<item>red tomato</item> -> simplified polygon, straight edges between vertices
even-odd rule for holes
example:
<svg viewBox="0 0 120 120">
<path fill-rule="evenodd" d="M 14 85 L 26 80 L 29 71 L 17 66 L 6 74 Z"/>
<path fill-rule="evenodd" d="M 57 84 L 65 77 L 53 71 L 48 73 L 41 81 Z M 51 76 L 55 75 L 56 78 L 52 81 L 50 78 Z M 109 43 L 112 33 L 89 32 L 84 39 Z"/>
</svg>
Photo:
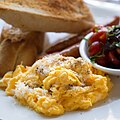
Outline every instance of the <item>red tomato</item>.
<svg viewBox="0 0 120 120">
<path fill-rule="evenodd" d="M 102 46 L 100 42 L 98 41 L 94 41 L 96 42 L 93 42 L 90 46 L 88 50 L 90 56 L 92 56 L 98 53 L 102 50 Z"/>
<path fill-rule="evenodd" d="M 105 31 L 101 31 L 101 36 L 99 37 L 100 41 L 101 42 L 105 44 L 107 39 L 107 33 Z"/>
<path fill-rule="evenodd" d="M 93 33 L 93 34 L 88 41 L 88 45 L 91 45 L 93 42 L 98 41 L 99 41 L 105 44 L 106 43 L 107 35 L 106 31 L 98 31 L 100 32 Z"/>
<path fill-rule="evenodd" d="M 117 48 L 116 50 L 119 55 L 120 53 L 120 48 Z"/>
<path fill-rule="evenodd" d="M 95 62 L 100 65 L 102 66 L 106 66 L 107 65 L 106 58 L 104 55 L 103 57 L 99 57 L 95 59 L 97 60 Z"/>
<path fill-rule="evenodd" d="M 120 59 L 119 61 L 115 55 L 115 52 L 113 51 L 109 51 L 108 55 L 111 62 L 115 65 L 119 65 L 120 63 Z"/>
</svg>

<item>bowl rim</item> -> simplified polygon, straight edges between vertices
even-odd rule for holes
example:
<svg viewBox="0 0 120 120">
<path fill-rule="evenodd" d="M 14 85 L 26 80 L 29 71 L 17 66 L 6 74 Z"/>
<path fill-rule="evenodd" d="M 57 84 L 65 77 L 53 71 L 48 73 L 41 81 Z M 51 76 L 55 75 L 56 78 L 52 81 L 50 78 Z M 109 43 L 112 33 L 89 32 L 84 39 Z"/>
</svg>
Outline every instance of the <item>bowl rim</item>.
<svg viewBox="0 0 120 120">
<path fill-rule="evenodd" d="M 91 64 L 93 67 L 97 68 L 97 69 L 102 70 L 102 71 L 107 72 L 107 71 L 112 73 L 112 72 L 119 72 L 120 73 L 120 69 L 107 68 L 107 67 L 102 66 L 96 63 L 92 63 L 91 60 L 89 58 L 86 52 L 86 48 L 87 48 L 87 40 L 86 39 L 89 39 L 93 35 L 93 32 L 91 32 L 84 37 L 81 42 L 79 47 L 79 51 L 82 58 L 86 61 Z M 114 74 L 114 73 L 113 74 Z"/>
</svg>

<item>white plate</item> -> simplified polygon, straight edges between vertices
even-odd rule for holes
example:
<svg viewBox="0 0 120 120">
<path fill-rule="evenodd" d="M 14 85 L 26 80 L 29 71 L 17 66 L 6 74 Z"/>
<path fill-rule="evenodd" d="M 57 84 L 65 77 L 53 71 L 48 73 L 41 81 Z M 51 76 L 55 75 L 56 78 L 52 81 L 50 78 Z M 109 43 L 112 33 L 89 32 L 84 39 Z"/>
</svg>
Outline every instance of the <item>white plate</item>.
<svg viewBox="0 0 120 120">
<path fill-rule="evenodd" d="M 92 12 L 93 12 L 94 17 L 97 23 L 106 23 L 106 22 L 111 20 L 111 17 L 118 15 L 120 16 L 120 4 L 115 4 L 103 2 L 98 1 L 94 0 L 84 0 L 89 6 L 90 7 Z"/>
<path fill-rule="evenodd" d="M 110 93 L 110 95 L 106 100 L 99 103 L 93 106 L 94 107 L 87 111 L 77 111 L 65 113 L 64 115 L 56 117 L 46 117 L 31 110 L 26 107 L 23 106 L 18 104 L 14 98 L 6 96 L 4 91 L 1 91 L 0 89 L 0 120 L 120 120 L 119 105 L 120 107 L 120 95 L 119 91 L 120 85 L 120 77 L 116 77 L 112 76 L 112 81 L 114 85 L 114 86 L 112 90 Z M 97 8 L 93 6 L 90 5 L 90 7 L 92 11 L 94 16 L 97 23 L 103 23 L 103 21 L 106 21 L 111 20 L 112 16 L 116 15 L 120 15 L 119 11 L 116 11 L 106 10 L 103 8 Z M 51 39 L 54 38 L 54 42 L 56 37 L 57 39 L 59 34 L 60 38 L 63 34 L 63 36 L 67 35 L 63 33 L 57 34 L 53 33 L 48 33 L 48 35 Z M 52 44 L 52 41 L 50 41 L 51 42 Z"/>
<path fill-rule="evenodd" d="M 56 117 L 51 117 L 49 118 L 44 116 L 40 114 L 38 114 L 31 110 L 26 107 L 19 105 L 14 98 L 6 96 L 4 92 L 2 91 L 0 91 L 0 119 L 5 120 L 120 120 L 119 105 L 120 107 L 120 95 L 119 91 L 120 87 L 120 78 L 116 77 L 111 77 L 113 82 L 114 86 L 111 92 L 110 93 L 109 97 L 105 100 L 93 106 L 94 107 L 87 111 L 77 111 L 65 113 L 64 115 Z"/>
</svg>

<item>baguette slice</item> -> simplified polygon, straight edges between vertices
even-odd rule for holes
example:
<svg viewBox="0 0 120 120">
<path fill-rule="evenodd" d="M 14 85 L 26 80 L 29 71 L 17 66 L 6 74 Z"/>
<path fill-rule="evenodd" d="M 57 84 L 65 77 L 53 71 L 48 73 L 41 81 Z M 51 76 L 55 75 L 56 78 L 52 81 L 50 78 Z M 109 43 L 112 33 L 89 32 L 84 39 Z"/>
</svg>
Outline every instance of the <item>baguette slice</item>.
<svg viewBox="0 0 120 120">
<path fill-rule="evenodd" d="M 79 33 L 82 31 L 89 29 L 94 25 L 94 21 L 91 13 L 88 8 L 83 1 L 84 0 L 0 0 L 0 17 L 10 24 L 14 25 L 13 26 L 32 31 L 51 32 L 62 32 Z"/>
</svg>

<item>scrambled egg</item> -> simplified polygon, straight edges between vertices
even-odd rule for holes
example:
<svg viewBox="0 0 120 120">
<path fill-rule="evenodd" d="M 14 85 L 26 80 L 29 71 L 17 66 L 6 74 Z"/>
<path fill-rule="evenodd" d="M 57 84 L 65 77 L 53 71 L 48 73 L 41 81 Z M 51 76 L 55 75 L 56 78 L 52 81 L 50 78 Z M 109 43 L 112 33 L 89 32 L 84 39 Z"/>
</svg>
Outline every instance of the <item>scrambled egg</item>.
<svg viewBox="0 0 120 120">
<path fill-rule="evenodd" d="M 97 75 L 93 73 L 94 70 L 96 74 L 97 73 L 95 69 L 93 70 L 90 65 L 80 58 L 76 59 L 72 57 L 64 57 L 60 55 L 56 54 L 58 55 L 51 55 L 43 58 L 43 59 L 36 61 L 32 67 L 25 67 L 21 65 L 17 66 L 16 70 L 14 72 L 10 72 L 6 73 L 0 83 L 0 87 L 5 87 L 6 89 L 5 90 L 7 95 L 14 96 L 18 101 L 24 105 L 26 105 L 33 109 L 39 113 L 42 113 L 48 116 L 59 115 L 64 114 L 65 111 L 71 111 L 81 109 L 86 109 L 90 108 L 93 104 L 107 97 L 108 93 L 111 88 L 112 85 L 109 78 L 104 75 L 105 74 L 101 72 L 100 71 L 101 75 Z"/>
</svg>

